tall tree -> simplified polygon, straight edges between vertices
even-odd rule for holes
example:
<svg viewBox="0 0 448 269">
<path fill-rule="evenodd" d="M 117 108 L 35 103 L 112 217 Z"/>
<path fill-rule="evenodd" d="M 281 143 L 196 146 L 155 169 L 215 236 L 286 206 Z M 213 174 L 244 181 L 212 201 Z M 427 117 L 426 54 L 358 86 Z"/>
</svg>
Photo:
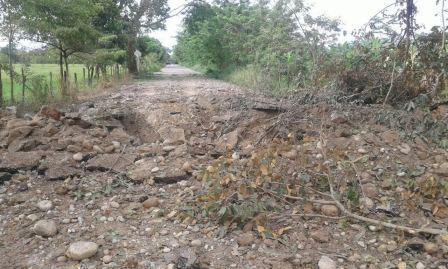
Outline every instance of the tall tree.
<svg viewBox="0 0 448 269">
<path fill-rule="evenodd" d="M 142 33 L 147 31 L 165 28 L 165 21 L 168 17 L 169 8 L 167 4 L 167 0 L 117 0 L 117 4 L 121 12 L 121 16 L 124 26 L 124 32 L 127 37 L 127 63 L 129 72 L 135 74 L 137 71 L 137 67 L 134 55 L 138 36 Z"/>
<path fill-rule="evenodd" d="M 34 0 L 32 1 L 27 1 L 23 4 L 24 16 L 24 27 L 27 37 L 33 41 L 43 43 L 57 49 L 59 53 L 59 59 L 61 82 L 61 86 L 63 95 L 67 95 L 67 77 L 69 74 L 68 58 L 75 53 L 84 52 L 91 52 L 94 48 L 98 38 L 99 34 L 93 26 L 92 20 L 100 8 L 91 0 L 67 0 L 63 1 L 57 0 Z"/>
<path fill-rule="evenodd" d="M 14 102 L 14 79 L 13 56 L 13 50 L 15 46 L 15 43 L 19 33 L 19 24 L 21 17 L 21 1 L 17 0 L 0 0 L 0 31 L 2 35 L 8 40 L 8 57 L 9 67 L 8 65 L 10 80 L 11 101 Z"/>
</svg>

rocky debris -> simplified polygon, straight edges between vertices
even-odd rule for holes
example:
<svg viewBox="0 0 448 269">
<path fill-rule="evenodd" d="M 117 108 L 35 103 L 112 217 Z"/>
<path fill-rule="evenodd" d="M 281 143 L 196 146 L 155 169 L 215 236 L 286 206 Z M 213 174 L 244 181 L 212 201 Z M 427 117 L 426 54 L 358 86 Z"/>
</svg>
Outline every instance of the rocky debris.
<svg viewBox="0 0 448 269">
<path fill-rule="evenodd" d="M 86 169 L 91 171 L 96 170 L 103 171 L 107 171 L 112 170 L 118 172 L 125 172 L 129 166 L 133 164 L 137 156 L 133 154 L 121 154 L 115 153 L 117 154 L 101 154 L 91 159 L 87 162 Z"/>
<path fill-rule="evenodd" d="M 336 124 L 342 124 L 347 122 L 347 118 L 343 115 L 337 112 L 333 112 L 330 114 L 330 118 L 331 122 L 335 123 Z"/>
<path fill-rule="evenodd" d="M 282 105 L 277 103 L 273 103 L 266 101 L 260 100 L 256 100 L 252 105 L 252 109 L 269 113 L 273 113 L 284 112 L 287 110 L 287 106 L 282 106 Z"/>
<path fill-rule="evenodd" d="M 40 110 L 38 114 L 38 115 L 42 117 L 51 118 L 58 121 L 59 120 L 60 120 L 62 115 L 61 112 L 54 108 L 47 106 L 43 106 Z"/>
<path fill-rule="evenodd" d="M 158 132 L 163 140 L 163 144 L 166 145 L 177 145 L 185 143 L 186 139 L 185 138 L 185 133 L 184 129 L 172 127 L 173 126 L 166 126 L 159 129 Z"/>
<path fill-rule="evenodd" d="M 8 147 L 8 151 L 10 152 L 14 152 L 25 151 L 25 152 L 35 150 L 38 146 L 43 144 L 40 140 L 32 138 L 29 139 L 21 140 L 18 139 L 11 142 Z"/>
<path fill-rule="evenodd" d="M 318 242 L 323 243 L 327 243 L 330 241 L 331 237 L 330 233 L 323 229 L 319 229 L 319 230 L 312 231 L 310 234 L 310 237 Z"/>
<path fill-rule="evenodd" d="M 89 258 L 93 256 L 97 253 L 98 249 L 98 245 L 94 242 L 82 241 L 71 243 L 66 252 L 66 256 L 73 260 L 83 260 Z"/>
<path fill-rule="evenodd" d="M 112 263 L 112 259 L 113 259 L 111 255 L 105 255 L 104 257 L 103 255 L 102 261 L 106 264 L 110 263 L 111 261 Z"/>
<path fill-rule="evenodd" d="M 30 170 L 38 167 L 40 161 L 44 155 L 42 151 L 32 151 L 30 152 L 8 152 L 1 155 L 0 164 L 0 172 L 7 172 L 14 173 L 20 170 Z"/>
<path fill-rule="evenodd" d="M 71 154 L 65 153 L 54 153 L 47 156 L 47 158 L 43 161 L 39 167 L 39 171 L 45 171 L 45 177 L 49 180 L 61 180 L 81 174 L 82 171 L 77 167 L 78 164 Z"/>
<path fill-rule="evenodd" d="M 199 239 L 194 239 L 196 240 L 192 240 L 190 243 L 191 246 L 194 247 L 200 247 L 202 245 L 202 241 Z"/>
<path fill-rule="evenodd" d="M 74 160 L 80 162 L 78 161 L 82 161 L 84 157 L 82 153 L 80 152 L 79 152 L 75 154 L 74 153 L 73 158 Z"/>
<path fill-rule="evenodd" d="M 318 264 L 318 268 L 321 269 L 336 269 L 337 267 L 337 266 L 336 262 L 332 260 L 332 259 L 327 256 L 323 255 L 319 260 Z"/>
<path fill-rule="evenodd" d="M 5 172 L 0 172 L 0 185 L 4 183 L 5 181 L 9 181 L 12 177 L 12 174 Z"/>
<path fill-rule="evenodd" d="M 54 205 L 53 204 L 50 200 L 42 200 L 40 201 L 36 204 L 37 208 L 41 209 L 40 210 L 45 212 L 49 210 L 53 209 Z"/>
<path fill-rule="evenodd" d="M 439 246 L 437 244 L 430 242 L 426 243 L 425 242 L 423 249 L 424 247 L 424 249 L 428 254 L 433 255 L 438 253 L 439 251 Z"/>
<path fill-rule="evenodd" d="M 322 215 L 323 214 L 327 216 L 336 217 L 339 215 L 339 209 L 334 205 L 323 205 L 321 208 Z"/>
<path fill-rule="evenodd" d="M 169 171 L 158 172 L 154 177 L 154 182 L 156 183 L 171 184 L 179 182 L 188 179 L 188 175 L 184 171 L 176 169 L 173 169 Z"/>
<path fill-rule="evenodd" d="M 437 168 L 433 170 L 434 174 L 440 175 L 438 176 L 448 177 L 448 162 L 446 162 L 442 164 Z"/>
<path fill-rule="evenodd" d="M 33 232 L 38 235 L 40 236 L 47 237 L 51 237 L 57 234 L 57 227 L 56 223 L 52 220 L 38 220 L 33 227 Z"/>
<path fill-rule="evenodd" d="M 372 183 L 369 183 L 362 185 L 362 190 L 365 196 L 369 198 L 374 198 L 378 196 L 378 190 L 376 186 Z"/>
<path fill-rule="evenodd" d="M 160 203 L 158 198 L 152 197 L 147 199 L 142 203 L 143 207 L 148 209 L 149 208 L 158 207 Z"/>
<path fill-rule="evenodd" d="M 255 238 L 253 234 L 248 232 L 240 235 L 236 238 L 236 240 L 239 246 L 249 246 L 253 244 L 255 240 Z"/>
<path fill-rule="evenodd" d="M 237 146 L 239 138 L 240 131 L 239 129 L 235 129 L 235 130 L 225 134 L 221 137 L 217 139 L 218 140 L 214 143 L 216 144 L 216 149 L 221 152 L 226 152 L 227 150 L 231 150 L 235 148 Z"/>
</svg>

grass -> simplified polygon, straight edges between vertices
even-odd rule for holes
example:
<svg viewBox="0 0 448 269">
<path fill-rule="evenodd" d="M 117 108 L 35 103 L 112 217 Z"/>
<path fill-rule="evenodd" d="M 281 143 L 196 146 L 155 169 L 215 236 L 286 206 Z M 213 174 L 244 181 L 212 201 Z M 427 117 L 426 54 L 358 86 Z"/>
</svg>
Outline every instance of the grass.
<svg viewBox="0 0 448 269">
<path fill-rule="evenodd" d="M 14 69 L 16 73 L 20 74 L 23 67 L 27 79 L 33 76 L 40 75 L 46 78 L 46 83 L 45 88 L 50 88 L 50 72 L 52 75 L 52 91 L 54 92 L 55 96 L 60 95 L 60 73 L 58 64 L 32 64 L 28 66 L 21 64 L 15 64 Z M 84 65 L 80 64 L 69 64 L 69 80 L 72 86 L 75 86 L 75 72 L 77 76 L 77 90 L 86 91 L 96 86 L 95 84 L 91 88 L 87 86 L 87 77 L 84 81 L 83 71 Z M 5 103 L 11 103 L 11 82 L 8 74 L 2 69 L 3 98 Z M 15 80 L 13 92 L 15 101 L 19 101 L 22 100 L 22 83 Z M 25 99 L 29 101 L 30 99 L 34 98 L 27 88 L 25 91 Z M 28 87 L 33 87 L 27 80 Z"/>
</svg>

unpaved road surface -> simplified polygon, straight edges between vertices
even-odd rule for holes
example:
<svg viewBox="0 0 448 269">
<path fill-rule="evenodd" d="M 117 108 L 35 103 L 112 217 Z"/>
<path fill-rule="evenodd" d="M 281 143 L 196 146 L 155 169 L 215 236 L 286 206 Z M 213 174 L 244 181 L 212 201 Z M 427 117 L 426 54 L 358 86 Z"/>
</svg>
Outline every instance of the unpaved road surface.
<svg viewBox="0 0 448 269">
<path fill-rule="evenodd" d="M 437 180 L 447 178 L 447 151 L 420 139 L 409 140 L 400 135 L 391 122 L 380 125 L 375 119 L 382 113 L 353 107 L 342 110 L 321 102 L 304 105 L 296 114 L 284 113 L 289 102 L 275 100 L 221 81 L 207 79 L 192 71 L 178 66 L 168 66 L 151 81 L 137 82 L 122 87 L 119 91 L 92 98 L 74 106 L 58 109 L 45 107 L 38 114 L 20 118 L 6 114 L 1 116 L 0 203 L 0 268 L 301 268 L 446 268 L 447 238 L 385 230 L 380 226 L 345 218 L 331 203 L 322 205 L 328 180 L 332 180 L 343 201 L 357 214 L 402 225 L 444 229 L 448 215 Z M 248 201 L 263 205 L 257 213 L 237 212 Z M 213 204 L 220 203 L 221 224 L 213 215 Z M 413 177 L 413 188 L 409 187 L 408 177 Z M 433 117 L 446 117 L 443 110 Z M 282 195 L 303 198 L 295 200 Z M 426 186 L 430 177 L 433 185 Z"/>
</svg>

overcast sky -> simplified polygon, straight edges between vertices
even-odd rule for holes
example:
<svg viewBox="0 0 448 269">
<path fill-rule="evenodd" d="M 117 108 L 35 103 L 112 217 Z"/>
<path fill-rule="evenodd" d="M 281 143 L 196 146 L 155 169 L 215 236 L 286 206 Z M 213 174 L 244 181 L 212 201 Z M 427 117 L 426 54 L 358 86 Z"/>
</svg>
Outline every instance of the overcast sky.
<svg viewBox="0 0 448 269">
<path fill-rule="evenodd" d="M 313 13 L 317 15 L 326 15 L 330 17 L 339 19 L 342 23 L 342 29 L 347 31 L 350 34 L 354 29 L 358 29 L 362 26 L 374 15 L 386 6 L 394 2 L 396 0 L 304 0 L 313 6 Z M 438 11 L 435 4 L 436 0 L 414 0 L 418 9 L 418 13 L 417 20 L 419 24 L 430 26 L 440 24 L 440 17 L 434 17 Z M 160 40 L 164 46 L 171 48 L 176 44 L 176 35 L 181 28 L 182 20 L 181 14 L 177 16 L 169 19 L 166 24 L 166 30 L 162 31 L 156 31 L 149 34 Z M 172 10 L 187 3 L 189 1 L 183 0 L 167 0 Z"/>
<path fill-rule="evenodd" d="M 358 29 L 362 26 L 375 14 L 386 6 L 394 2 L 396 0 L 304 0 L 313 6 L 313 14 L 318 15 L 326 15 L 330 17 L 339 19 L 342 23 L 342 29 L 347 31 L 349 35 L 354 29 Z M 417 22 L 422 25 L 429 27 L 435 25 L 440 25 L 440 16 L 435 16 L 438 12 L 438 8 L 435 4 L 436 0 L 414 0 L 418 9 L 417 18 Z M 172 48 L 176 43 L 176 35 L 181 30 L 182 22 L 182 15 L 178 15 L 169 19 L 166 24 L 166 30 L 160 31 L 155 31 L 148 34 L 160 40 L 165 47 Z M 168 0 L 171 9 L 175 10 L 186 4 L 189 0 Z M 34 47 L 39 47 L 40 45 L 31 43 L 23 40 L 20 45 L 30 48 Z M 0 46 L 5 46 L 6 42 L 0 42 Z"/>
</svg>

